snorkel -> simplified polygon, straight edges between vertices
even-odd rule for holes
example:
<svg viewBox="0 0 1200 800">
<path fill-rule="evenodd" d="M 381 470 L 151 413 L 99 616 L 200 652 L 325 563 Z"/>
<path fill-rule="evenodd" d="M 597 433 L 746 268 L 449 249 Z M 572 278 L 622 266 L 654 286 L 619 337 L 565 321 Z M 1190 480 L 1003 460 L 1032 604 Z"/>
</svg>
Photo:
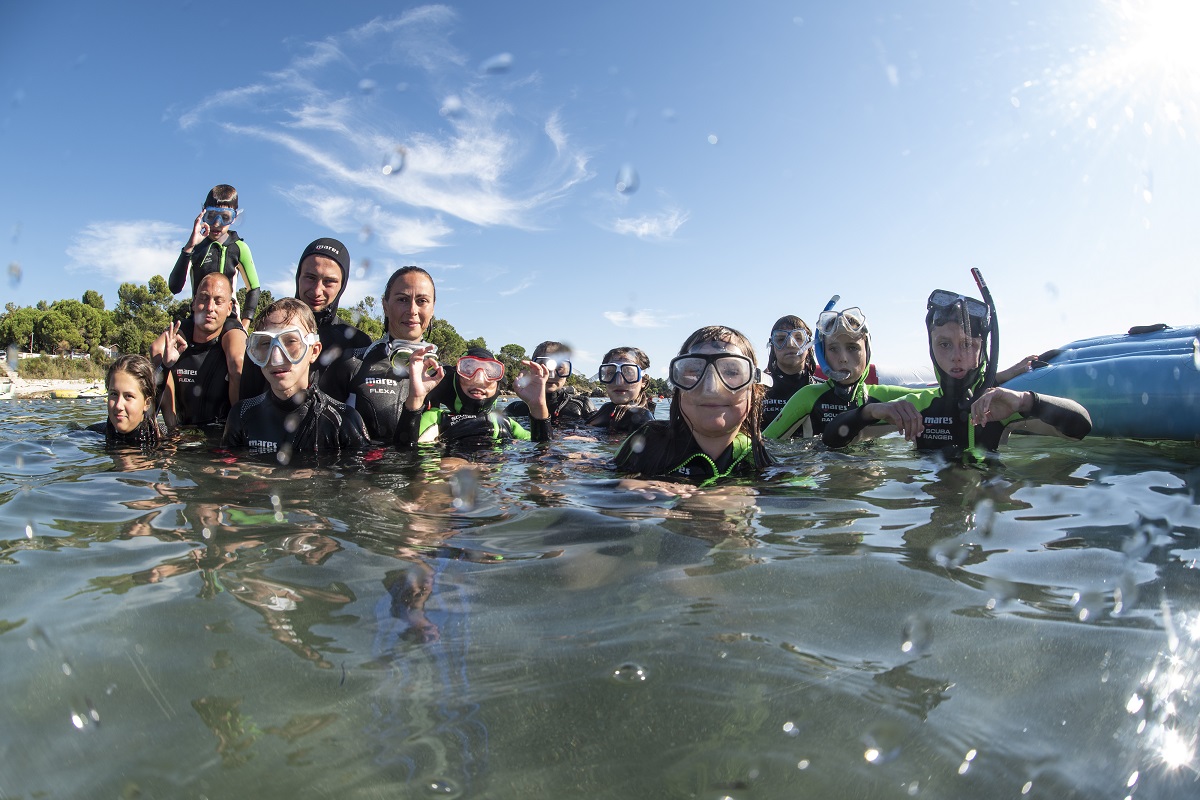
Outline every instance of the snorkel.
<svg viewBox="0 0 1200 800">
<path fill-rule="evenodd" d="M 829 376 L 829 367 L 825 357 L 824 344 L 824 338 L 818 326 L 814 334 L 814 351 L 818 364 L 825 375 Z M 831 311 L 840 299 L 840 295 L 834 294 L 823 309 L 822 313 Z"/>
<path fill-rule="evenodd" d="M 980 270 L 973 266 L 971 273 L 981 294 L 991 313 L 990 326 L 987 333 L 990 337 L 987 368 L 986 366 L 983 388 L 985 390 L 996 385 L 996 367 L 998 363 L 999 338 L 998 331 L 998 316 L 993 298 Z"/>
</svg>

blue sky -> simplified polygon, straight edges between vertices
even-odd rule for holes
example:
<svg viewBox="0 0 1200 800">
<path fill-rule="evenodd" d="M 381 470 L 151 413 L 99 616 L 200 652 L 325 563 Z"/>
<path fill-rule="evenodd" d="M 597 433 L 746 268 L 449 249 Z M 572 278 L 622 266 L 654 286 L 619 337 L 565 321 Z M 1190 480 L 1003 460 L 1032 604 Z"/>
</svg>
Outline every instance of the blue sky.
<svg viewBox="0 0 1200 800">
<path fill-rule="evenodd" d="M 292 293 L 296 257 L 311 238 L 332 235 L 347 242 L 356 266 L 346 297 L 378 296 L 394 267 L 419 263 L 436 278 L 439 316 L 495 347 L 559 339 L 575 346 L 577 365 L 592 373 L 607 348 L 631 344 L 648 350 L 657 376 L 691 330 L 714 322 L 739 328 L 762 348 L 775 318 L 793 312 L 811 321 L 833 293 L 867 311 L 877 364 L 925 365 L 924 301 L 934 287 L 973 293 L 969 267 L 981 268 L 1000 306 L 1003 363 L 1080 338 L 1153 322 L 1197 322 L 1200 191 L 1200 16 L 1189 0 L 1016 2 L 673 2 L 404 4 L 388 2 L 202 4 L 201 2 L 5 3 L 0 38 L 3 258 L 9 269 L 0 297 L 23 306 L 99 290 L 112 308 L 119 283 L 168 272 L 209 187 L 223 181 L 237 186 L 245 213 L 235 226 L 252 247 L 261 280 L 278 296 Z M 385 176 L 383 167 L 401 147 L 404 167 Z"/>
</svg>

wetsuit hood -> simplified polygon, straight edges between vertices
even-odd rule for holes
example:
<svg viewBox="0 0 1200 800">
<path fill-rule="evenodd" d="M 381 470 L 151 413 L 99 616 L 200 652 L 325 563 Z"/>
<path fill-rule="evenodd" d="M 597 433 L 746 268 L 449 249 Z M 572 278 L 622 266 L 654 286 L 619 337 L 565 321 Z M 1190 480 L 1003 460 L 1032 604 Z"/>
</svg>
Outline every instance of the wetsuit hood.
<svg viewBox="0 0 1200 800">
<path fill-rule="evenodd" d="M 319 327 L 325 326 L 336 319 L 336 313 L 342 296 L 347 287 L 349 275 L 350 260 L 346 246 L 338 240 L 331 238 L 320 238 L 310 243 L 304 250 L 297 263 L 295 279 L 296 287 L 295 296 L 301 299 L 299 281 L 303 262 L 309 255 L 319 255 L 331 259 L 340 267 L 342 278 L 338 293 L 330 304 L 320 312 L 313 312 Z"/>
<path fill-rule="evenodd" d="M 459 374 L 456 369 L 451 377 L 455 396 L 453 406 L 455 413 L 463 413 L 478 414 L 490 411 L 499 396 L 499 391 L 483 401 L 474 399 L 465 393 L 461 387 Z M 464 355 L 491 360 L 496 360 L 493 354 L 485 348 L 473 347 L 468 349 Z"/>
</svg>

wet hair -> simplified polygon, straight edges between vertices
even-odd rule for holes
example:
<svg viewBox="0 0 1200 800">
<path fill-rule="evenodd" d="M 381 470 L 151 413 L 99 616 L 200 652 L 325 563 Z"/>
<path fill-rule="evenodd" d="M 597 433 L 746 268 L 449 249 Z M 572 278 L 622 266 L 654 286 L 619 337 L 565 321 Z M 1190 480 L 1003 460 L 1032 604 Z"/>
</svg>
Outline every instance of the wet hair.
<svg viewBox="0 0 1200 800">
<path fill-rule="evenodd" d="M 776 320 L 771 329 L 772 334 L 778 330 L 792 330 L 799 329 L 805 331 L 810 338 L 810 346 L 803 356 L 801 368 L 801 374 L 807 373 L 811 375 L 816 371 L 815 344 L 812 329 L 803 319 L 795 315 L 786 315 Z M 773 342 L 769 342 L 767 364 L 764 372 L 773 376 L 779 376 L 785 373 L 779 371 Z"/>
<path fill-rule="evenodd" d="M 535 348 L 531 357 L 533 359 L 544 357 L 557 353 L 570 353 L 572 348 L 560 342 L 548 340 L 540 343 Z"/>
<path fill-rule="evenodd" d="M 696 345 L 706 342 L 723 342 L 733 344 L 749 359 L 754 367 L 758 366 L 753 345 L 745 335 L 735 329 L 718 325 L 703 327 L 692 333 L 681 346 L 678 355 L 685 355 Z M 761 421 L 763 400 L 765 395 L 765 387 L 760 383 L 755 383 L 750 385 L 751 393 L 750 407 L 746 417 L 742 422 L 739 430 L 750 437 L 755 461 L 761 466 L 771 462 L 763 444 L 761 433 Z M 674 387 L 669 415 L 673 433 L 680 435 L 690 430 L 680 408 L 681 389 Z"/>
<path fill-rule="evenodd" d="M 254 328 L 258 330 L 266 326 L 268 318 L 277 315 L 282 315 L 284 324 L 290 319 L 294 319 L 298 324 L 309 332 L 317 332 L 317 325 L 315 317 L 310 307 L 302 301 L 296 298 L 283 298 L 274 301 L 258 314 Z"/>
<path fill-rule="evenodd" d="M 622 357 L 632 359 L 643 371 L 642 387 L 640 392 L 629 405 L 630 406 L 646 408 L 652 410 L 654 405 L 648 391 L 649 377 L 645 374 L 650 366 L 650 360 L 644 351 L 636 347 L 617 347 L 606 352 L 601 363 L 612 363 L 615 358 Z M 625 408 L 619 408 L 613 417 L 614 422 L 623 415 Z"/>
<path fill-rule="evenodd" d="M 436 303 L 436 285 L 431 275 L 424 269 L 418 266 L 412 265 L 407 265 L 399 268 L 393 272 L 386 282 L 382 299 L 386 301 L 395 282 L 400 278 L 406 275 L 414 273 L 423 275 L 428 279 L 433 290 L 432 300 Z M 386 335 L 389 325 L 386 313 L 383 314 L 383 327 Z M 433 317 L 431 315 L 429 323 L 431 325 L 433 321 Z"/>
<path fill-rule="evenodd" d="M 233 186 L 226 184 L 218 184 L 209 191 L 204 203 L 205 207 L 211 206 L 218 207 L 229 207 L 236 210 L 238 207 L 238 195 L 237 191 Z"/>
<path fill-rule="evenodd" d="M 136 380 L 143 397 L 150 401 L 150 417 L 153 418 L 153 403 L 156 395 L 154 374 L 155 370 L 151 360 L 142 354 L 125 354 L 114 360 L 107 370 L 105 380 L 105 389 L 111 391 L 114 376 L 119 373 L 128 374 Z"/>
</svg>

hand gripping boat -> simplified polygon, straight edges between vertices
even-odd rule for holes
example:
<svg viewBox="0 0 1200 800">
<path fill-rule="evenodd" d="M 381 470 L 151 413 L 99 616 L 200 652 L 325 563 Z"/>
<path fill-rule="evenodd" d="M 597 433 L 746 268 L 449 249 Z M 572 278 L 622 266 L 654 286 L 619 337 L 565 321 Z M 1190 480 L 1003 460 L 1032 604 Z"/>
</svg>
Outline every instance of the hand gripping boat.
<svg viewBox="0 0 1200 800">
<path fill-rule="evenodd" d="M 1098 337 L 1076 341 L 1041 355 L 1040 360 L 1046 363 L 1003 384 L 1006 388 L 1061 396 L 1074 400 L 1087 408 L 1092 420 L 1091 436 L 1123 438 L 1200 441 L 1200 324 L 1175 328 L 1164 325 L 1134 327 L 1127 334 Z"/>
</svg>

